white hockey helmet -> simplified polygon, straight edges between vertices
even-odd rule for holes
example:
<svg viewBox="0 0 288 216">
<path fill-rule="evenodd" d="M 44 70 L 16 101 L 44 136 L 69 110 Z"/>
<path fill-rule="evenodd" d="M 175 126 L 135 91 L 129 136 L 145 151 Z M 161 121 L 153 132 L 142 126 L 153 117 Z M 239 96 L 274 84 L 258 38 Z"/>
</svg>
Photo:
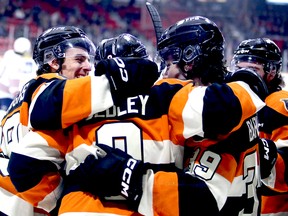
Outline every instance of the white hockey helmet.
<svg viewBox="0 0 288 216">
<path fill-rule="evenodd" d="M 18 38 L 14 41 L 13 48 L 16 53 L 23 54 L 31 51 L 31 44 L 30 40 L 24 37 L 20 37 Z"/>
</svg>

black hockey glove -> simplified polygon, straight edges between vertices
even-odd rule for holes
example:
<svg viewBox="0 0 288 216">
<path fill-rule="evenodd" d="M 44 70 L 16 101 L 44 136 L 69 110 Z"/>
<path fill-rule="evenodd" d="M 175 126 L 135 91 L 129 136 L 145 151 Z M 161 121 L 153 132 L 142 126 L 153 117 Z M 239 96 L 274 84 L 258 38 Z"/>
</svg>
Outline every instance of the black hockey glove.
<svg viewBox="0 0 288 216">
<path fill-rule="evenodd" d="M 225 80 L 226 82 L 241 81 L 247 83 L 254 92 L 254 93 L 258 95 L 260 99 L 265 100 L 269 93 L 267 86 L 262 78 L 258 73 L 251 69 L 247 68 L 242 68 L 237 70 L 234 72 L 230 72 L 226 75 Z"/>
<path fill-rule="evenodd" d="M 144 94 L 148 92 L 153 84 L 158 79 L 159 75 L 157 65 L 153 61 L 143 58 L 128 57 L 124 58 L 115 58 L 103 60 L 99 62 L 96 66 L 95 71 L 95 75 L 98 76 L 105 74 L 109 81 L 113 99 L 115 104 L 116 104 L 123 99 L 125 99 L 130 96 L 135 96 L 139 94 Z"/>
<path fill-rule="evenodd" d="M 68 179 L 70 185 L 80 189 L 102 197 L 121 195 L 125 197 L 133 210 L 137 209 L 142 195 L 142 177 L 146 170 L 145 165 L 142 161 L 134 159 L 129 155 L 119 149 L 114 149 L 106 145 L 98 144 L 99 147 L 106 152 L 106 156 L 102 158 L 97 159 L 92 155 L 87 156 L 84 162 L 79 165 L 76 169 L 70 172 Z"/>
<path fill-rule="evenodd" d="M 276 162 L 277 156 L 277 148 L 275 144 L 272 140 L 261 138 L 263 139 L 259 139 L 259 146 L 260 162 L 260 166 L 261 178 L 263 179 L 267 178 L 270 174 L 272 169 L 274 166 Z"/>
</svg>

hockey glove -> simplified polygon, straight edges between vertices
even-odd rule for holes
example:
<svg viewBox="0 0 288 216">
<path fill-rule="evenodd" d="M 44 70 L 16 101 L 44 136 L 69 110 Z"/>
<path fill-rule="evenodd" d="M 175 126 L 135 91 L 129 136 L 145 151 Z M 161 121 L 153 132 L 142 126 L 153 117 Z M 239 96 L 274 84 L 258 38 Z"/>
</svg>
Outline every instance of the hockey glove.
<svg viewBox="0 0 288 216">
<path fill-rule="evenodd" d="M 264 179 L 268 177 L 269 177 L 270 173 L 276 162 L 277 156 L 277 148 L 275 144 L 272 140 L 261 138 L 263 139 L 259 139 L 259 146 L 260 162 L 260 166 L 261 178 Z"/>
<path fill-rule="evenodd" d="M 121 195 L 126 198 L 133 209 L 137 208 L 142 194 L 142 176 L 146 171 L 144 163 L 131 157 L 131 156 L 124 152 L 119 149 L 114 149 L 106 145 L 100 144 L 98 146 L 107 153 L 105 157 L 97 159 L 92 155 L 87 156 L 84 162 L 79 165 L 75 170 L 71 171 L 68 177 L 69 183 L 71 186 L 71 183 L 75 184 L 83 190 L 102 197 Z"/>
<path fill-rule="evenodd" d="M 147 93 L 150 89 L 159 76 L 158 69 L 156 63 L 147 59 L 141 58 L 128 57 L 126 58 L 115 58 L 103 60 L 99 62 L 96 66 L 95 71 L 95 75 L 98 76 L 105 74 L 109 81 L 113 99 L 115 104 L 118 104 L 121 100 L 125 99 L 130 96 L 134 96 Z"/>
<path fill-rule="evenodd" d="M 234 72 L 230 72 L 226 75 L 225 80 L 226 82 L 241 81 L 245 82 L 246 83 L 250 86 L 251 90 L 256 94 L 264 101 L 267 96 L 268 96 L 269 92 L 267 86 L 262 78 L 258 73 L 251 69 L 247 68 L 242 68 L 237 70 Z"/>
</svg>

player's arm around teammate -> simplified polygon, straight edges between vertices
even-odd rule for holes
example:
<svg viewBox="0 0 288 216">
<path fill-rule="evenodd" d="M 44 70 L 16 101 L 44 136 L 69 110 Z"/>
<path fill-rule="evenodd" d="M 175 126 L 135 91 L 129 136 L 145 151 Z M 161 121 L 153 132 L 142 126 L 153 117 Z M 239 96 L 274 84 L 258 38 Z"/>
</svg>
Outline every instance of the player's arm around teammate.
<svg viewBox="0 0 288 216">
<path fill-rule="evenodd" d="M 46 54 L 43 43 L 47 45 L 48 41 L 55 41 L 58 48 L 56 54 L 60 55 L 59 50 L 66 51 L 66 47 L 71 48 L 74 41 L 74 46 L 79 47 L 86 45 L 83 40 L 77 38 L 71 41 L 57 41 L 57 35 L 60 39 L 66 37 L 60 37 L 63 28 L 56 28 L 39 38 L 39 44 L 36 45 L 35 57 L 42 66 L 40 71 L 41 75 L 37 78 L 35 82 L 28 86 L 23 105 L 22 110 L 25 115 L 22 116 L 27 124 L 31 121 L 32 129 L 53 129 L 52 134 L 61 134 L 65 132 L 54 129 L 66 128 L 70 125 L 84 118 L 90 118 L 93 114 L 108 108 L 114 104 L 110 91 L 114 92 L 119 95 L 131 95 L 138 94 L 138 90 L 149 89 L 158 77 L 158 73 L 156 64 L 146 58 L 139 57 L 122 59 L 112 59 L 100 62 L 99 65 L 98 76 L 90 76 L 82 77 L 89 72 L 87 64 L 82 71 L 78 66 L 90 61 L 92 57 L 78 49 L 67 49 L 71 52 L 65 54 L 68 60 L 62 61 L 56 57 L 53 63 L 53 58 L 47 63 L 42 55 Z M 54 153 L 50 158 L 51 162 L 46 164 L 47 169 L 37 172 L 37 168 L 31 174 L 26 170 L 25 175 L 21 176 L 20 184 L 16 184 L 16 188 L 22 193 L 18 194 L 34 205 L 49 211 L 54 207 L 62 189 L 62 178 L 59 172 L 62 159 L 56 160 L 59 155 L 63 155 L 64 149 L 59 149 L 53 150 L 55 143 L 51 140 L 42 146 L 43 140 L 35 138 L 40 144 L 32 143 L 33 152 L 41 159 L 50 157 L 42 155 L 43 149 L 49 150 Z M 17 155 L 14 161 L 15 155 L 11 157 L 12 163 L 17 163 L 26 169 L 37 163 L 31 163 L 33 157 L 33 153 L 27 151 L 27 156 L 24 151 L 19 155 Z M 59 68 L 63 68 L 61 73 L 64 77 L 54 73 L 47 73 L 49 62 L 56 73 Z M 25 140 L 29 140 L 31 136 L 28 135 L 21 144 L 22 147 L 26 146 Z M 145 48 L 143 49 L 137 49 L 137 51 L 147 55 Z M 125 73 L 125 81 L 122 81 L 121 72 Z M 79 77 L 76 79 L 65 79 L 70 76 Z M 31 111 L 30 115 L 26 114 L 29 106 Z M 59 141 L 63 146 L 67 146 L 63 140 Z M 23 101 L 19 101 L 19 104 L 15 103 L 15 109 Z M 13 167 L 12 175 L 17 172 Z M 34 99 L 31 104 L 31 93 Z M 33 86 L 37 90 L 37 94 L 33 90 Z M 31 175 L 32 177 L 35 181 L 30 181 Z M 118 100 L 115 95 L 113 100 Z M 37 148 L 40 153 L 35 153 Z M 42 202 L 43 198 L 45 198 L 46 202 Z M 37 86 L 37 81 L 41 84 Z M 48 172 L 48 177 L 44 175 Z M 133 89 L 134 91 L 126 91 Z M 27 166 L 22 166 L 26 163 Z M 49 200 L 52 201 L 49 205 Z M 137 44 L 139 46 L 143 44 Z"/>
</svg>

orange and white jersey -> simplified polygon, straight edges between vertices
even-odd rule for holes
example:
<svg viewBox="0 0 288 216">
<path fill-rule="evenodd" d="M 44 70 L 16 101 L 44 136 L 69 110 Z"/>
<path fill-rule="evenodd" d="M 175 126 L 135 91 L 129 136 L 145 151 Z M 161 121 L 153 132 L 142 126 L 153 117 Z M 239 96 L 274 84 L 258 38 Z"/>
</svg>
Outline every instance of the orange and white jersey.
<svg viewBox="0 0 288 216">
<path fill-rule="evenodd" d="M 283 90 L 272 93 L 265 99 L 266 105 L 260 112 L 260 126 L 259 128 L 261 137 L 273 140 L 277 146 L 278 152 L 278 156 L 274 167 L 271 175 L 267 178 L 262 180 L 265 185 L 272 189 L 276 191 L 276 193 L 271 192 L 271 195 L 263 196 L 262 197 L 263 204 L 262 205 L 261 215 L 288 215 L 288 205 L 287 201 L 288 197 L 287 193 L 288 191 L 288 180 L 287 176 L 288 158 L 288 132 L 288 91 Z M 277 192 L 283 193 L 285 194 L 277 194 Z"/>
<path fill-rule="evenodd" d="M 0 169 L 1 173 L 0 178 L 0 200 L 1 198 L 0 212 L 1 212 L 7 215 L 20 215 L 17 209 L 21 209 L 24 211 L 22 213 L 26 215 L 34 215 L 34 206 L 19 197 L 17 191 L 11 182 L 7 168 L 12 148 L 17 146 L 22 138 L 27 134 L 29 130 L 28 125 L 29 115 L 29 111 L 28 111 L 31 101 L 34 92 L 36 92 L 37 88 L 47 81 L 51 81 L 56 78 L 57 79 L 63 79 L 55 74 L 48 74 L 41 77 L 37 77 L 31 80 L 24 85 L 22 90 L 20 94 L 13 100 L 6 114 L 2 120 L 1 125 L 1 153 L 3 158 L 0 158 L 1 162 L 1 166 Z"/>
<path fill-rule="evenodd" d="M 104 75 L 100 77 L 95 77 L 89 76 L 81 78 L 69 80 L 65 79 L 57 74 L 49 73 L 48 74 L 44 74 L 32 80 L 25 84 L 20 94 L 14 99 L 9 108 L 1 123 L 2 127 L 1 148 L 4 154 L 9 157 L 12 148 L 19 143 L 20 139 L 31 129 L 59 129 L 68 127 L 72 124 L 90 116 L 94 113 L 105 110 L 113 105 L 110 89 L 108 81 Z"/>
<path fill-rule="evenodd" d="M 25 199 L 39 201 L 39 192 L 59 188 L 61 176 L 60 172 L 64 161 L 66 161 L 65 168 L 66 174 L 77 167 L 85 158 L 89 154 L 96 154 L 97 149 L 96 144 L 101 143 L 122 149 L 137 159 L 154 164 L 172 164 L 176 163 L 179 168 L 183 168 L 184 148 L 187 140 L 191 138 L 209 136 L 225 137 L 241 129 L 243 124 L 251 131 L 250 135 L 253 142 L 238 152 L 252 156 L 245 160 L 237 154 L 233 154 L 235 160 L 228 165 L 225 170 L 234 168 L 232 174 L 219 172 L 217 180 L 227 182 L 236 189 L 239 181 L 244 177 L 240 167 L 247 167 L 249 179 L 242 182 L 240 192 L 226 189 L 226 192 L 241 194 L 245 198 L 244 193 L 247 183 L 252 183 L 252 193 L 248 196 L 257 201 L 254 193 L 259 180 L 257 146 L 254 141 L 258 135 L 255 113 L 265 105 L 249 88 L 245 83 L 241 82 L 220 85 L 214 84 L 208 87 L 193 87 L 191 83 L 173 79 L 160 81 L 152 87 L 149 94 L 129 97 L 116 107 L 112 107 L 76 124 L 64 131 L 44 131 L 30 132 L 23 140 L 24 145 L 12 151 L 9 167 L 11 178 L 16 188 L 25 194 Z M 61 203 L 59 215 L 82 215 L 89 212 L 89 215 L 96 215 L 100 213 L 107 215 L 131 215 L 136 213 L 129 211 L 123 200 L 117 198 L 100 200 L 97 196 L 71 189 L 70 193 L 65 195 Z M 215 187 L 211 184 L 202 188 L 214 195 L 206 198 L 213 201 L 216 207 L 215 199 L 220 196 L 221 190 L 217 190 L 218 183 Z M 163 207 L 158 203 L 145 209 L 157 212 Z M 218 157 L 203 157 L 207 162 L 209 158 L 217 160 L 210 168 L 216 169 L 214 165 L 220 161 Z M 225 201 L 222 197 L 219 206 L 219 211 Z M 222 118 L 221 122 L 215 123 L 215 119 Z M 166 189 L 164 197 L 170 196 Z M 181 199 L 190 199 L 191 194 Z M 230 150 L 234 153 L 234 147 L 230 146 Z M 152 186 L 148 192 L 154 191 Z M 241 164 L 237 167 L 236 160 Z M 42 199 L 48 201 L 48 196 Z M 210 177 L 214 176 L 209 171 Z M 227 181 L 226 174 L 230 177 Z M 27 164 L 31 171 L 27 170 Z M 27 171 L 23 175 L 23 170 Z M 145 206 L 151 202 L 146 202 Z M 223 153 L 219 150 L 218 154 Z"/>
<path fill-rule="evenodd" d="M 12 149 L 17 148 L 21 145 L 21 141 L 26 134 L 35 127 L 41 126 L 41 128 L 52 129 L 64 128 L 88 116 L 101 110 L 104 110 L 113 105 L 112 97 L 110 93 L 108 80 L 104 76 L 100 77 L 85 77 L 77 79 L 68 80 L 54 73 L 50 73 L 39 76 L 25 84 L 20 93 L 13 101 L 2 121 L 1 126 L 2 131 L 1 140 L 1 147 L 3 159 L 7 163 L 1 163 L 0 169 L 1 173 L 0 178 L 0 188 L 1 186 L 0 196 L 1 200 L 0 211 L 8 215 L 18 215 L 15 206 L 19 205 L 25 201 L 18 199 L 19 195 L 16 196 L 6 194 L 15 194 L 15 189 L 9 179 L 9 175 L 7 169 L 8 161 L 10 157 Z M 63 101 L 69 103 L 69 109 L 65 106 L 61 106 Z M 46 123 L 47 119 L 54 119 L 54 121 Z M 31 206 L 31 204 L 26 203 L 23 208 L 28 209 L 25 206 Z M 86 95 L 85 99 L 81 94 Z M 18 203 L 17 199 L 22 201 Z M 47 108 L 44 111 L 43 107 Z M 73 112 L 71 106 L 73 107 Z"/>
<path fill-rule="evenodd" d="M 53 208 L 62 190 L 62 180 L 60 172 L 63 167 L 63 162 L 66 161 L 65 170 L 68 175 L 71 169 L 75 169 L 85 158 L 89 154 L 96 154 L 96 150 L 95 143 L 104 143 L 121 148 L 141 160 L 153 163 L 174 164 L 175 158 L 172 150 L 173 146 L 169 139 L 169 129 L 167 115 L 169 104 L 173 96 L 186 82 L 175 81 L 163 88 L 157 86 L 153 87 L 153 94 L 149 95 L 140 95 L 128 98 L 122 105 L 117 107 L 113 106 L 105 111 L 95 114 L 91 117 L 76 124 L 65 130 L 49 130 L 33 132 L 29 132 L 22 140 L 21 145 L 14 149 L 11 155 L 9 172 L 15 186 L 23 198 L 27 200 L 35 206 L 41 207 L 47 211 Z M 33 173 L 28 172 L 23 175 L 18 176 L 18 171 L 26 169 L 27 165 L 34 170 Z M 50 206 L 46 206 L 42 205 L 43 200 L 50 201 Z M 169 95 L 168 99 L 165 97 L 159 98 L 160 93 Z M 176 147 L 180 155 L 184 147 Z M 47 197 L 42 196 L 46 193 Z"/>
<path fill-rule="evenodd" d="M 260 184 L 260 175 L 258 149 L 258 122 L 256 114 L 264 104 L 248 92 L 242 91 L 243 83 L 228 83 L 233 91 L 229 93 L 229 89 L 217 84 L 207 88 L 201 87 L 192 91 L 186 99 L 192 103 L 185 103 L 185 99 L 178 94 L 173 98 L 171 106 L 176 106 L 169 109 L 174 112 L 169 115 L 171 126 L 171 136 L 178 144 L 186 139 L 184 158 L 186 163 L 184 171 L 174 172 L 156 172 L 148 171 L 143 180 L 144 184 L 143 194 L 138 211 L 144 215 L 243 215 L 259 215 L 261 206 L 258 191 Z"/>
</svg>

